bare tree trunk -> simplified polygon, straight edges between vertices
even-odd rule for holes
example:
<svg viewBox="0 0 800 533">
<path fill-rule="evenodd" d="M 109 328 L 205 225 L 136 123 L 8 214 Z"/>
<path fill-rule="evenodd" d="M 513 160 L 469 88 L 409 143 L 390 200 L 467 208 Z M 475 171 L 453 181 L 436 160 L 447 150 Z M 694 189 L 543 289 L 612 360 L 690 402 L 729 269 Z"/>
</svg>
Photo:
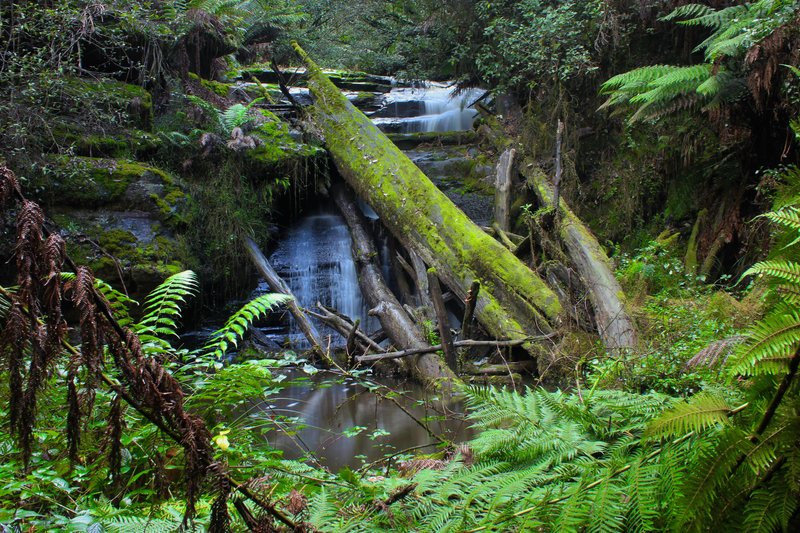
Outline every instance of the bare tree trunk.
<svg viewBox="0 0 800 533">
<path fill-rule="evenodd" d="M 624 349 L 634 349 L 637 341 L 635 326 L 627 311 L 624 293 L 615 277 L 608 258 L 595 237 L 569 208 L 562 198 L 558 210 L 561 216 L 556 229 L 561 241 L 565 245 L 570 261 L 585 285 L 595 313 L 595 319 L 598 331 L 608 350 L 614 352 Z M 521 165 L 521 170 L 542 205 L 546 207 L 553 206 L 554 191 L 543 172 L 533 163 Z"/>
<path fill-rule="evenodd" d="M 315 123 L 325 137 L 327 147 L 340 173 L 361 198 L 378 213 L 383 223 L 406 248 L 414 251 L 429 265 L 436 269 L 440 278 L 461 300 L 465 299 L 472 282 L 479 279 L 484 289 L 480 292 L 476 308 L 476 319 L 496 338 L 523 339 L 550 332 L 560 321 L 562 309 L 557 297 L 540 278 L 503 246 L 479 228 L 461 211 L 365 116 L 352 105 L 299 47 L 294 46 L 306 64 L 311 92 L 315 99 L 312 114 Z M 528 343 L 525 347 L 535 357 L 544 348 Z"/>
<path fill-rule="evenodd" d="M 503 232 L 510 230 L 511 195 L 514 175 L 513 171 L 516 149 L 510 148 L 504 151 L 500 157 L 497 165 L 495 187 L 495 221 Z"/>
</svg>

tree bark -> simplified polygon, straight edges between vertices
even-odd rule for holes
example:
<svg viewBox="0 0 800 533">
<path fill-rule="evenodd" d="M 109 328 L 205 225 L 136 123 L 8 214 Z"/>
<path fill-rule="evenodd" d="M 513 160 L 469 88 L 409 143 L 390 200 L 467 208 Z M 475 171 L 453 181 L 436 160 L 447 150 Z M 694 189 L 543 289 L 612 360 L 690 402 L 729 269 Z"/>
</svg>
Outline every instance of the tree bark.
<svg viewBox="0 0 800 533">
<path fill-rule="evenodd" d="M 495 187 L 495 221 L 503 232 L 509 231 L 510 227 L 511 195 L 513 180 L 513 169 L 516 150 L 512 148 L 508 148 L 502 153 L 497 164 Z"/>
<path fill-rule="evenodd" d="M 405 349 L 428 349 L 429 345 L 420 331 L 395 296 L 385 284 L 380 267 L 375 260 L 377 253 L 372 239 L 366 230 L 359 209 L 342 186 L 335 186 L 332 192 L 334 200 L 349 227 L 353 243 L 353 254 L 358 272 L 359 283 L 363 294 L 369 305 L 374 308 L 369 312 L 376 316 L 391 340 L 397 347 Z M 429 353 L 423 353 L 411 362 L 410 369 L 415 378 L 429 386 L 440 386 L 443 380 L 457 381 L 457 377 L 437 355 Z"/>
<path fill-rule="evenodd" d="M 594 236 L 569 208 L 562 198 L 558 210 L 561 216 L 557 228 L 558 235 L 566 250 L 572 264 L 585 286 L 594 310 L 597 329 L 607 349 L 613 352 L 635 348 L 637 340 L 634 324 L 628 314 L 624 294 L 612 270 L 609 259 Z M 521 170 L 542 205 L 546 207 L 553 206 L 554 190 L 543 172 L 532 161 L 521 164 Z"/>
<path fill-rule="evenodd" d="M 422 348 L 403 350 L 355 357 L 361 363 L 371 362 L 394 359 L 442 350 L 444 346 L 440 344 Z M 494 347 L 506 347 L 521 346 L 531 340 L 543 340 L 553 338 L 552 334 L 538 337 L 537 339 L 519 339 L 503 341 L 496 341 L 488 340 L 484 341 L 476 340 L 468 340 L 456 341 L 452 344 L 457 348 L 474 347 L 483 347 L 487 346 Z"/>
<path fill-rule="evenodd" d="M 314 121 L 325 137 L 326 145 L 340 173 L 361 198 L 378 213 L 383 223 L 406 248 L 414 251 L 430 266 L 436 268 L 440 278 L 461 300 L 465 299 L 471 283 L 478 279 L 484 288 L 479 296 L 476 308 L 476 318 L 490 334 L 502 339 L 522 339 L 551 332 L 559 322 L 562 310 L 558 299 L 542 280 L 504 247 L 480 229 L 461 211 L 365 116 L 346 99 L 296 43 L 295 48 L 306 64 L 309 77 L 309 87 L 316 102 L 311 110 Z M 542 347 L 531 344 L 524 346 L 534 356 L 538 355 Z"/>
<path fill-rule="evenodd" d="M 298 305 L 289 288 L 276 272 L 263 254 L 258 246 L 250 237 L 244 239 L 245 247 L 255 265 L 267 282 L 271 290 L 275 292 L 292 296 L 292 299 L 288 302 L 287 306 L 297 322 L 299 327 L 311 345 L 314 352 L 325 361 L 330 363 L 330 357 L 322 347 L 320 340 L 319 334 Z"/>
<path fill-rule="evenodd" d="M 427 276 L 431 297 L 437 320 L 437 322 L 446 363 L 454 372 L 458 372 L 458 361 L 456 352 L 453 343 L 452 335 L 450 329 L 447 312 L 443 298 L 441 288 L 435 270 L 431 269 L 427 271 Z"/>
</svg>

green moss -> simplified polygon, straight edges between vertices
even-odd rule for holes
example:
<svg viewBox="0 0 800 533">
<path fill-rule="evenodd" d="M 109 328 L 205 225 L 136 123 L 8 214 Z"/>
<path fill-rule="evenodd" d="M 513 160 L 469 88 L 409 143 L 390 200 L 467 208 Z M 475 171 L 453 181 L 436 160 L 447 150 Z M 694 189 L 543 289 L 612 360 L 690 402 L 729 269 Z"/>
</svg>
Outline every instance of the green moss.
<svg viewBox="0 0 800 533">
<path fill-rule="evenodd" d="M 101 158 L 58 156 L 51 156 L 41 175 L 33 179 L 36 190 L 41 189 L 45 200 L 52 204 L 81 207 L 93 207 L 110 204 L 120 201 L 131 183 L 141 179 L 148 174 L 154 174 L 167 184 L 172 180 L 164 171 L 150 166 L 125 160 Z"/>
<path fill-rule="evenodd" d="M 63 126 L 54 129 L 54 134 L 58 140 L 58 148 L 62 150 L 69 148 L 75 155 L 91 157 L 121 158 L 151 154 L 161 146 L 162 142 L 159 137 L 148 132 L 136 129 L 124 130 L 114 134 L 103 135 L 90 133 L 71 127 Z"/>
<path fill-rule="evenodd" d="M 229 94 L 231 85 L 217 81 L 204 79 L 194 73 L 190 72 L 189 74 L 189 78 L 199 81 L 201 85 L 210 91 L 224 98 L 227 98 Z"/>
<path fill-rule="evenodd" d="M 272 168 L 278 164 L 291 160 L 317 156 L 324 152 L 315 146 L 295 141 L 289 133 L 289 126 L 268 110 L 260 110 L 267 121 L 249 134 L 261 140 L 261 145 L 245 152 L 245 158 L 260 171 Z"/>
<path fill-rule="evenodd" d="M 701 226 L 707 215 L 707 210 L 703 209 L 698 214 L 689 239 L 686 252 L 684 259 L 684 266 L 687 273 L 696 274 L 699 266 L 697 255 L 698 249 L 698 238 Z"/>
<path fill-rule="evenodd" d="M 173 188 L 162 197 L 155 195 L 151 195 L 151 197 L 157 207 L 159 214 L 161 220 L 165 222 L 171 227 L 175 229 L 183 227 L 190 221 L 182 209 L 185 205 L 187 198 L 186 194 L 179 188 Z"/>
<path fill-rule="evenodd" d="M 394 234 L 407 235 L 426 243 L 430 255 L 424 259 L 441 270 L 450 270 L 461 286 L 468 286 L 475 278 L 482 283 L 478 307 L 481 321 L 497 337 L 518 338 L 537 331 L 548 330 L 548 320 L 557 321 L 562 309 L 558 299 L 544 283 L 504 247 L 476 226 L 387 138 L 362 114 L 355 109 L 298 46 L 297 51 L 307 64 L 310 75 L 309 85 L 316 98 L 315 116 L 325 135 L 327 145 L 345 178 L 363 198 L 369 198 L 387 226 Z M 503 290 L 510 308 L 504 309 L 493 295 Z"/>
<path fill-rule="evenodd" d="M 99 243 L 107 252 L 117 257 L 124 257 L 129 256 L 131 250 L 137 242 L 137 238 L 129 231 L 121 229 L 111 229 L 100 234 Z"/>
<path fill-rule="evenodd" d="M 94 80 L 89 80 L 78 78 L 71 78 L 66 85 L 66 91 L 74 96 L 83 98 L 90 97 L 96 105 L 101 106 L 110 111 L 122 111 L 127 113 L 129 122 L 135 127 L 146 130 L 151 130 L 153 122 L 153 103 L 151 94 L 141 86 L 125 83 L 110 79 Z"/>
</svg>

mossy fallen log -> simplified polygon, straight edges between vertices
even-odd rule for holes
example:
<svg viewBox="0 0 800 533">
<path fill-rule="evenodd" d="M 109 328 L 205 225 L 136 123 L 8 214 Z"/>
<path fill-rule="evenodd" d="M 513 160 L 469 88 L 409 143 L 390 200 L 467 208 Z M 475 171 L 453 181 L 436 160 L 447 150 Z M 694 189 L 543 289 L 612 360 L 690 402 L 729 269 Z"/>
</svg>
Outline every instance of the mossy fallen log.
<svg viewBox="0 0 800 533">
<path fill-rule="evenodd" d="M 398 133 L 386 133 L 387 137 L 401 149 L 410 149 L 422 144 L 445 145 L 460 145 L 473 143 L 478 140 L 477 133 L 473 130 L 468 130 L 464 131 L 434 132 Z"/>
<path fill-rule="evenodd" d="M 478 280 L 482 287 L 476 307 L 476 319 L 496 338 L 519 339 L 549 333 L 560 321 L 562 310 L 557 297 L 540 278 L 503 246 L 479 228 L 442 193 L 372 122 L 349 102 L 296 43 L 295 48 L 307 66 L 308 84 L 315 102 L 311 110 L 312 117 L 325 138 L 326 145 L 340 173 L 361 198 L 379 214 L 382 222 L 405 247 L 414 251 L 430 266 L 435 268 L 441 280 L 463 301 L 473 281 Z M 538 347 L 529 343 L 525 348 L 533 355 L 538 354 Z"/>
<path fill-rule="evenodd" d="M 636 347 L 636 329 L 627 311 L 625 296 L 612 270 L 609 259 L 592 233 L 570 209 L 562 197 L 559 203 L 559 215 L 556 221 L 559 241 L 565 246 L 569 259 L 585 286 L 594 310 L 597 329 L 607 349 L 613 352 Z M 523 162 L 520 170 L 543 207 L 553 207 L 555 191 L 545 175 L 536 164 L 529 160 Z"/>
</svg>

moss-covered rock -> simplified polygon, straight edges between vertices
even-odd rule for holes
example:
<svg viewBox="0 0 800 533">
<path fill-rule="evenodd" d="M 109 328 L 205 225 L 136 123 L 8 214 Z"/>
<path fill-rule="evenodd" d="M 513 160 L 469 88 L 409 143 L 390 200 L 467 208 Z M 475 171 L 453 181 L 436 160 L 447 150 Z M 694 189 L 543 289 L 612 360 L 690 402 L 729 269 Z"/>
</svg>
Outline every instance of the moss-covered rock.
<svg viewBox="0 0 800 533">
<path fill-rule="evenodd" d="M 185 222 L 182 218 L 182 208 L 186 200 L 185 192 L 176 178 L 161 169 L 141 163 L 118 159 L 59 156 L 51 156 L 41 175 L 34 179 L 34 190 L 39 191 L 39 196 L 51 206 L 66 206 L 80 208 L 113 207 L 117 209 L 142 211 L 153 215 L 161 221 L 173 226 Z"/>
<path fill-rule="evenodd" d="M 205 79 L 190 71 L 189 78 L 196 80 L 205 88 L 219 96 L 225 98 L 229 97 L 231 84 Z"/>
<path fill-rule="evenodd" d="M 141 86 L 125 83 L 110 79 L 94 80 L 89 80 L 78 78 L 72 78 L 66 85 L 67 96 L 84 99 L 88 96 L 94 105 L 114 114 L 122 114 L 130 126 L 148 131 L 152 129 L 153 121 L 153 103 L 151 94 Z"/>
<path fill-rule="evenodd" d="M 183 244 L 151 214 L 137 211 L 59 209 L 54 211 L 53 219 L 66 239 L 69 254 L 77 263 L 89 265 L 98 277 L 120 289 L 124 287 L 133 298 L 140 300 L 168 276 L 192 266 L 195 262 Z"/>
<path fill-rule="evenodd" d="M 157 151 L 163 143 L 162 139 L 151 133 L 136 129 L 128 129 L 112 134 L 105 134 L 89 133 L 64 126 L 55 130 L 56 142 L 53 148 L 58 152 L 64 152 L 68 151 L 76 155 L 90 157 L 107 157 L 112 158 L 141 157 L 151 155 Z"/>
</svg>

